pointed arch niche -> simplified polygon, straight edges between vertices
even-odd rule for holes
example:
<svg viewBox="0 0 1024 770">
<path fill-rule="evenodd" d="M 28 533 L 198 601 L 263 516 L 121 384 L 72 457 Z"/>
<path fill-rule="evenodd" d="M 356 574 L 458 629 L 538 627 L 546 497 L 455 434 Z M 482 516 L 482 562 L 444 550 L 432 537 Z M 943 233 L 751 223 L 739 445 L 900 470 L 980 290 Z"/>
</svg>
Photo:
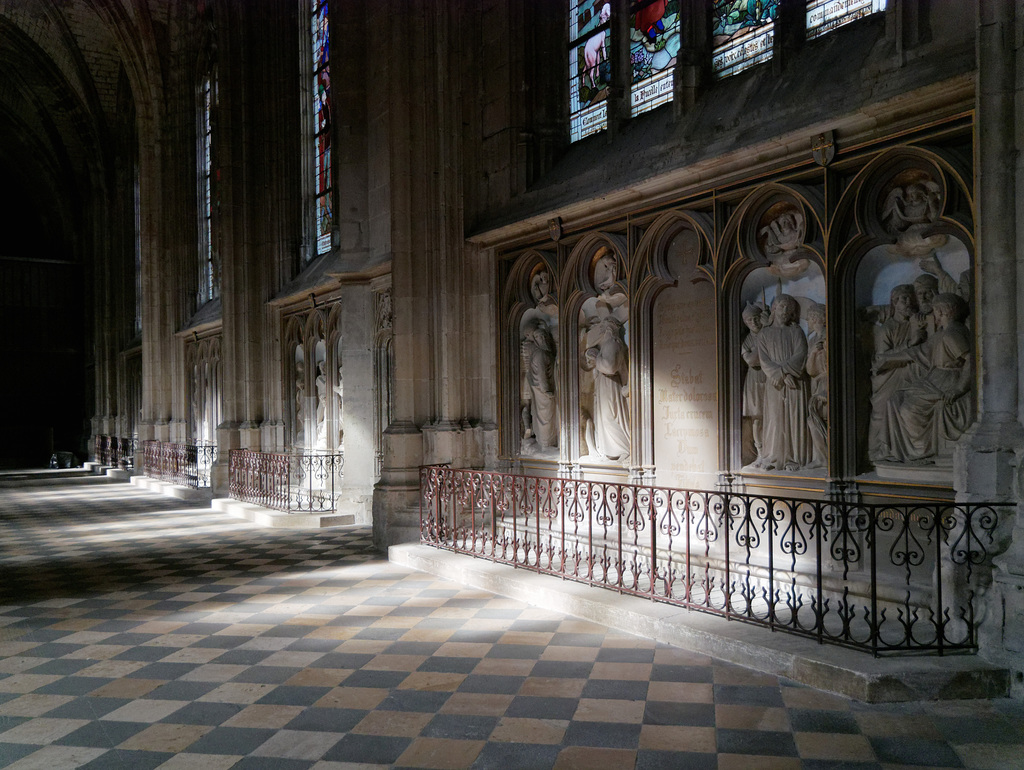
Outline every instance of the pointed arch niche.
<svg viewBox="0 0 1024 770">
<path fill-rule="evenodd" d="M 659 219 L 647 230 L 637 250 L 639 257 L 633 283 L 636 287 L 638 317 L 651 320 L 636 336 L 633 392 L 637 393 L 638 463 L 646 473 L 653 472 L 659 485 L 709 489 L 716 482 L 719 434 L 717 358 L 716 297 L 710 255 L 711 221 L 700 213 L 672 213 Z"/>
</svg>

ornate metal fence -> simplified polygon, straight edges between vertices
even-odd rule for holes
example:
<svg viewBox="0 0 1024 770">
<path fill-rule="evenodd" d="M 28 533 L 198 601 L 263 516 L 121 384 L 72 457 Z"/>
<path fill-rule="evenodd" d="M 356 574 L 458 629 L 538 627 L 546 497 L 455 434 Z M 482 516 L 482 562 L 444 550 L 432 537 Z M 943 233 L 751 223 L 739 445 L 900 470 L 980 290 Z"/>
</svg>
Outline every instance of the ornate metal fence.
<svg viewBox="0 0 1024 770">
<path fill-rule="evenodd" d="M 562 479 L 428 466 L 421 469 L 421 541 L 427 544 L 811 638 L 874 653 L 976 651 L 975 588 L 994 554 L 996 526 L 1009 509 L 995 504 L 907 503 L 886 505 L 787 498 Z"/>
<path fill-rule="evenodd" d="M 325 513 L 335 511 L 338 497 L 342 490 L 344 456 L 340 453 L 323 452 L 293 453 L 267 453 L 248 450 L 231 450 L 229 457 L 229 494 L 233 499 L 287 512 Z"/>
<path fill-rule="evenodd" d="M 211 487 L 211 470 L 217 459 L 217 446 L 210 444 L 185 444 L 169 443 L 150 440 L 143 442 L 143 475 L 178 485 L 199 489 Z"/>
<path fill-rule="evenodd" d="M 94 456 L 96 461 L 106 466 L 129 468 L 134 467 L 134 456 L 138 443 L 137 438 L 100 435 L 96 435 L 94 439 Z"/>
</svg>

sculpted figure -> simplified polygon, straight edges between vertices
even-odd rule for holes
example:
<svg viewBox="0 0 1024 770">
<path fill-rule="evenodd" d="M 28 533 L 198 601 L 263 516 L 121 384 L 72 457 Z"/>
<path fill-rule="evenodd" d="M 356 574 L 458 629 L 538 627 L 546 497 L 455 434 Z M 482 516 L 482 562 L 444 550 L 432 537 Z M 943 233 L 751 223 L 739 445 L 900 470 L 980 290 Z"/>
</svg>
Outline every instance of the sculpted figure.
<svg viewBox="0 0 1024 770">
<path fill-rule="evenodd" d="M 919 313 L 918 296 L 914 286 L 904 283 L 893 288 L 890 295 L 890 305 L 886 320 L 874 328 L 874 355 L 872 363 L 871 390 L 871 414 L 868 437 L 868 450 L 870 459 L 875 462 L 887 461 L 893 454 L 890 448 L 893 443 L 899 443 L 899 438 L 893 435 L 887 404 L 912 376 L 912 361 L 901 356 L 902 352 L 923 342 L 927 335 Z"/>
<path fill-rule="evenodd" d="M 793 296 L 781 294 L 772 302 L 771 323 L 762 329 L 757 338 L 757 351 L 766 379 L 763 413 L 763 453 L 756 465 L 767 470 L 797 470 L 806 466 L 810 458 L 807 418 L 809 395 L 809 385 L 806 373 L 807 340 L 799 324 L 799 305 Z"/>
<path fill-rule="evenodd" d="M 936 289 L 933 293 L 939 292 L 956 294 L 970 304 L 972 296 L 972 286 L 971 273 L 969 269 L 961 272 L 958 280 L 954 279 L 943 267 L 934 253 L 920 259 L 919 266 L 925 273 L 936 277 Z"/>
<path fill-rule="evenodd" d="M 296 370 L 295 389 L 296 396 L 295 405 L 295 446 L 300 448 L 305 446 L 305 384 L 304 363 L 300 358 L 295 365 Z"/>
<path fill-rule="evenodd" d="M 324 361 L 317 361 L 317 375 L 315 383 L 317 394 L 316 421 L 316 434 L 317 448 L 326 448 L 326 419 L 327 387 Z"/>
<path fill-rule="evenodd" d="M 749 331 L 741 346 L 741 356 L 749 368 L 744 377 L 742 407 L 742 417 L 750 419 L 755 453 L 755 465 L 762 453 L 762 424 L 763 406 L 766 378 L 762 369 L 757 349 L 757 337 L 767 319 L 768 311 L 761 303 L 750 303 L 742 310 L 742 318 Z"/>
<path fill-rule="evenodd" d="M 827 466 L 828 400 L 826 310 L 824 305 L 815 303 L 807 310 L 806 319 L 809 332 L 807 338 L 808 352 L 806 370 L 810 380 L 810 399 L 808 409 L 808 426 L 811 442 L 811 467 L 819 468 Z"/>
<path fill-rule="evenodd" d="M 922 178 L 902 186 L 896 186 L 888 194 L 882 208 L 881 219 L 890 235 L 897 239 L 893 251 L 904 256 L 925 256 L 948 241 L 948 236 L 939 234 L 926 237 L 922 234 L 938 220 L 941 213 L 941 186 L 930 178 Z"/>
<path fill-rule="evenodd" d="M 556 299 L 551 292 L 550 279 L 550 274 L 545 270 L 541 270 L 534 275 L 531 281 L 531 294 L 534 300 L 535 306 L 539 311 L 551 318 L 557 318 L 558 314 L 558 308 Z"/>
<path fill-rule="evenodd" d="M 628 379 L 629 357 L 622 324 L 613 314 L 596 319 L 586 334 L 586 347 L 581 365 L 584 371 L 592 372 L 593 392 L 593 413 L 586 430 L 586 439 L 591 452 L 607 460 L 624 460 L 630 453 L 630 428 L 628 408 Z"/>
<path fill-rule="evenodd" d="M 529 399 L 524 411 L 528 409 L 531 433 L 541 451 L 558 445 L 557 399 L 555 389 L 555 344 L 546 324 L 541 318 L 533 318 L 525 327 L 521 344 L 522 367 L 525 374 Z"/>
<path fill-rule="evenodd" d="M 966 302 L 956 294 L 943 293 L 936 296 L 933 303 L 937 331 L 923 342 L 893 354 L 891 358 L 915 363 L 916 376 L 891 398 L 886 407 L 890 430 L 887 460 L 915 464 L 933 462 L 936 456 L 947 453 L 947 442 L 956 440 L 971 423 L 973 410 L 970 387 L 972 376 L 971 354 L 972 348 L 971 333 L 964 324 L 969 312 Z"/>
<path fill-rule="evenodd" d="M 337 383 L 333 389 L 336 396 L 335 402 L 338 427 L 337 448 L 341 449 L 343 446 L 344 428 L 343 421 L 344 391 L 343 368 L 339 363 L 337 378 Z"/>
</svg>

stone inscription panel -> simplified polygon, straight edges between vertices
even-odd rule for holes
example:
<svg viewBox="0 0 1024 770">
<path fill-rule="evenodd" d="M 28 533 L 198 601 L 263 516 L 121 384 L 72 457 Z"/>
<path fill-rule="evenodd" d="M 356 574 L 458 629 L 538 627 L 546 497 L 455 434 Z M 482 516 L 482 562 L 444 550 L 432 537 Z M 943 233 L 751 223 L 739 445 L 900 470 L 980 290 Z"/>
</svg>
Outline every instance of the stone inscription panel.
<svg viewBox="0 0 1024 770">
<path fill-rule="evenodd" d="M 694 249 L 684 240 L 685 233 L 672 244 L 683 246 L 674 250 L 673 271 L 679 278 L 678 286 L 666 289 L 659 296 L 653 309 L 653 420 L 655 461 L 658 484 L 694 488 L 712 488 L 717 474 L 718 446 L 715 304 L 714 292 L 710 282 L 691 283 L 695 261 Z"/>
</svg>

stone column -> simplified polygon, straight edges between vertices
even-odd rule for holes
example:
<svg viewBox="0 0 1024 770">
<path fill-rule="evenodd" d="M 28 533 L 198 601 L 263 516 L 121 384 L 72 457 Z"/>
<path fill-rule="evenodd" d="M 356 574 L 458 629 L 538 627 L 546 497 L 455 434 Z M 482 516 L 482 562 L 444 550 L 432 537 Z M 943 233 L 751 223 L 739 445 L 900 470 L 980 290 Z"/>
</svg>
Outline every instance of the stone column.
<svg viewBox="0 0 1024 770">
<path fill-rule="evenodd" d="M 1024 286 L 1024 261 L 1016 250 L 1022 221 L 1017 214 L 1024 201 L 1024 169 L 1017 144 L 1024 124 L 1018 124 L 1014 101 L 1024 84 L 1015 71 L 1023 17 L 1020 1 L 978 0 L 976 127 L 975 157 L 977 224 L 977 333 L 979 342 L 978 411 L 976 424 L 960 439 L 954 454 L 955 489 L 959 500 L 1019 501 L 1018 460 L 1024 445 L 1024 434 L 1020 422 L 1020 361 L 1021 317 L 1018 313 L 1019 286 Z M 987 611 L 981 631 L 982 650 L 994 659 L 1003 660 L 1019 670 L 1024 649 L 1024 527 L 1020 523 L 1021 506 L 1018 502 L 1015 515 L 1006 516 L 998 531 L 996 549 L 1010 546 L 996 561 L 994 589 L 986 593 Z"/>
</svg>

